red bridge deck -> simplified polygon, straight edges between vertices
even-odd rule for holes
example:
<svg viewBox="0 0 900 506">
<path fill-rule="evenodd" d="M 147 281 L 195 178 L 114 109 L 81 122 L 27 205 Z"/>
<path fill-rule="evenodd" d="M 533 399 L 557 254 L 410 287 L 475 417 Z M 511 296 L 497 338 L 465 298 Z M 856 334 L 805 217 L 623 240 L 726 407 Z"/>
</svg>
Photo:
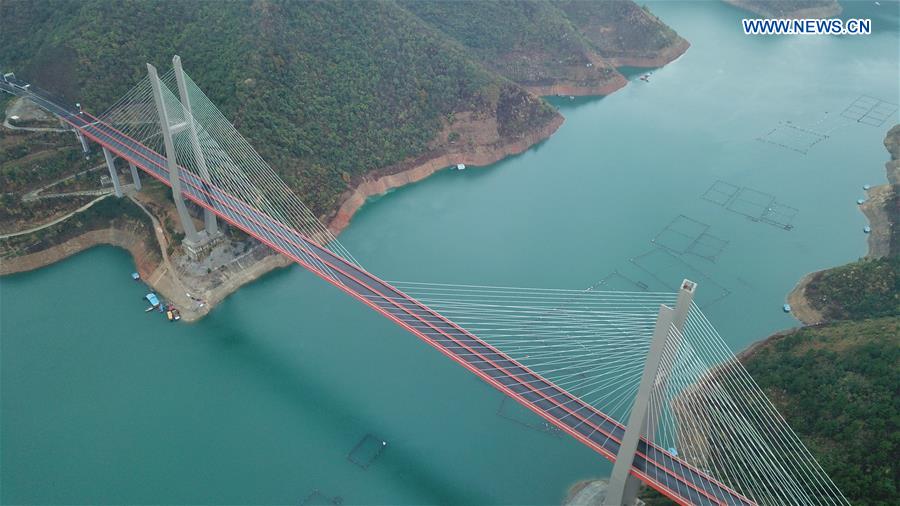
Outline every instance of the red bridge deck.
<svg viewBox="0 0 900 506">
<path fill-rule="evenodd" d="M 350 263 L 296 231 L 213 185 L 206 183 L 187 170 L 180 170 L 183 192 L 186 197 L 295 261 L 417 336 L 488 383 L 613 462 L 625 429 L 622 425 L 426 306 L 356 265 Z M 642 438 L 631 472 L 634 476 L 681 504 L 713 504 L 750 505 L 751 501 L 708 475 Z M 0 83 L 0 89 L 27 96 L 80 131 L 87 137 L 132 163 L 151 176 L 168 185 L 169 175 L 165 157 L 90 115 L 69 110 L 46 97 Z"/>
</svg>

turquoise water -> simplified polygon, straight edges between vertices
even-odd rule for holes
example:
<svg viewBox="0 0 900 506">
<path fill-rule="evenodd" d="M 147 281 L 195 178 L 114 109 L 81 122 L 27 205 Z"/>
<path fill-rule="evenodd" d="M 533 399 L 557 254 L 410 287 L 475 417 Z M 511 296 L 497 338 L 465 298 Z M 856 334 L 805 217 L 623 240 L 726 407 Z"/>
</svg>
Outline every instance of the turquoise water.
<svg viewBox="0 0 900 506">
<path fill-rule="evenodd" d="M 122 249 L 97 248 L 45 269 L 0 279 L 0 501 L 8 503 L 298 503 L 317 491 L 310 503 L 340 496 L 346 504 L 556 504 L 574 481 L 609 473 L 604 459 L 575 443 L 498 417 L 502 396 L 393 324 L 297 267 L 276 272 L 234 294 L 198 325 L 175 325 L 142 311 L 144 290 L 128 278 L 134 264 Z M 394 280 L 582 288 L 606 278 L 612 288 L 633 289 L 636 282 L 660 290 L 685 276 L 697 278 L 707 314 L 735 350 L 797 322 L 780 311 L 785 295 L 804 273 L 865 255 L 864 218 L 855 206 L 864 185 L 883 183 L 886 154 L 881 143 L 890 121 L 877 128 L 839 117 L 861 94 L 898 103 L 897 17 L 875 22 L 874 36 L 746 38 L 740 31 L 741 12 L 724 5 L 694 2 L 650 4 L 657 14 L 693 44 L 681 59 L 605 99 L 554 100 L 567 121 L 553 137 L 523 154 L 486 168 L 445 172 L 369 203 L 341 238 L 369 270 Z M 796 209 L 791 231 L 753 220 L 700 197 L 718 180 L 743 189 L 745 198 L 775 198 L 780 212 Z M 650 241 L 678 217 L 677 230 L 705 230 L 704 248 L 681 254 L 664 254 Z M 348 454 L 367 434 L 390 444 L 366 470 L 348 461 Z M 868 4 L 850 4 L 847 15 L 874 17 L 884 12 Z M 781 126 L 773 135 L 807 154 L 756 140 Z M 665 232 L 657 241 L 679 250 L 678 236 Z M 751 214 L 769 207 L 748 203 L 735 208 Z M 829 134 L 824 140 L 789 126 Z"/>
</svg>

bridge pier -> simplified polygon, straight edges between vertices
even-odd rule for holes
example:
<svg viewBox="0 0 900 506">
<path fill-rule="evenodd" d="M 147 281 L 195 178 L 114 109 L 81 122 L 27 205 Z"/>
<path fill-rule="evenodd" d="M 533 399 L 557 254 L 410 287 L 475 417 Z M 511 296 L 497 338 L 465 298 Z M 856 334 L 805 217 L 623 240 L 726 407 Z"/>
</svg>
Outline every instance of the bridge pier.
<svg viewBox="0 0 900 506">
<path fill-rule="evenodd" d="M 90 150 L 89 151 L 89 146 L 86 139 L 82 133 L 80 131 L 76 130 L 76 135 L 80 142 L 82 146 L 83 152 L 86 156 L 89 154 Z"/>
<path fill-rule="evenodd" d="M 661 366 L 662 356 L 667 346 L 676 345 L 688 314 L 697 285 L 693 282 L 685 279 L 679 292 L 675 308 L 661 305 L 638 391 L 630 413 L 627 426 L 618 451 L 605 498 L 603 502 L 604 506 L 632 505 L 636 502 L 640 484 L 639 480 L 630 474 L 638 444 L 642 435 L 646 435 L 647 439 L 652 441 L 656 431 L 656 422 L 647 423 L 651 394 L 656 390 L 664 387 L 670 372 L 665 366 Z M 654 413 L 649 418 L 656 421 L 658 413 Z"/>
<path fill-rule="evenodd" d="M 139 173 L 135 165 L 130 161 L 128 162 L 133 182 L 136 191 L 140 191 L 142 188 L 142 184 L 140 178 Z"/>
<path fill-rule="evenodd" d="M 82 146 L 83 152 L 86 158 L 90 152 L 89 146 L 85 137 L 80 131 L 76 129 L 75 133 L 80 142 Z"/>
<path fill-rule="evenodd" d="M 73 127 L 67 123 L 61 118 L 59 118 L 59 122 L 64 129 L 71 129 L 76 136 L 80 143 L 82 147 L 85 158 L 89 153 L 89 146 L 86 139 L 79 129 Z"/>
<path fill-rule="evenodd" d="M 123 194 L 120 181 L 116 170 L 114 161 L 115 156 L 104 147 L 102 149 L 109 172 L 110 178 L 113 184 L 116 197 L 122 198 Z"/>
</svg>

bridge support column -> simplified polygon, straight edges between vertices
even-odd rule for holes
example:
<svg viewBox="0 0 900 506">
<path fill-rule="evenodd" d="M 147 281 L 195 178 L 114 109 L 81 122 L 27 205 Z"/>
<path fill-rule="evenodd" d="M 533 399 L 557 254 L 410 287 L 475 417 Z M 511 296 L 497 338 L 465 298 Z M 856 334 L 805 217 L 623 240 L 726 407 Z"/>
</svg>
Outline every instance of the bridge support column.
<svg viewBox="0 0 900 506">
<path fill-rule="evenodd" d="M 86 139 L 83 135 L 79 129 L 75 128 L 71 125 L 66 122 L 61 118 L 59 118 L 59 122 L 62 128 L 66 130 L 71 129 L 76 136 L 82 147 L 84 155 L 87 157 L 89 150 L 89 146 Z"/>
<path fill-rule="evenodd" d="M 86 158 L 90 151 L 88 143 L 84 135 L 76 128 L 74 131 L 76 136 L 79 140 L 81 144 L 84 153 Z"/>
<path fill-rule="evenodd" d="M 114 187 L 114 191 L 116 196 L 121 198 L 123 194 L 120 181 L 115 166 L 114 160 L 115 158 L 113 154 L 111 153 L 104 147 L 103 152 L 109 172 L 110 177 Z"/>
<path fill-rule="evenodd" d="M 604 502 L 604 506 L 633 505 L 636 500 L 640 482 L 630 473 L 640 438 L 646 431 L 647 439 L 653 439 L 656 430 L 655 422 L 648 426 L 647 421 L 651 394 L 660 385 L 654 386 L 660 371 L 664 374 L 662 381 L 666 380 L 670 371 L 661 368 L 661 361 L 664 350 L 673 342 L 669 339 L 677 339 L 683 328 L 697 285 L 692 281 L 684 280 L 680 289 L 675 309 L 661 305 L 641 380 L 616 459 Z M 653 413 L 649 418 L 655 420 L 659 413 Z"/>
<path fill-rule="evenodd" d="M 139 173 L 135 165 L 129 160 L 129 166 L 134 186 L 136 191 L 140 191 L 142 188 L 142 184 L 140 178 Z"/>
<path fill-rule="evenodd" d="M 194 244 L 200 244 L 200 238 L 185 204 L 180 181 L 180 169 L 178 165 L 171 129 L 166 110 L 161 84 L 156 68 L 148 63 L 147 67 L 155 103 L 157 109 L 167 157 L 167 168 L 169 175 L 169 181 L 172 188 L 173 197 L 185 235 L 185 241 Z"/>
<path fill-rule="evenodd" d="M 211 178 L 208 169 L 198 138 L 196 125 L 193 118 L 189 95 L 187 90 L 180 58 L 177 54 L 173 58 L 173 66 L 181 103 L 184 111 L 184 117 L 187 124 L 193 154 L 197 165 L 200 178 L 208 184 L 212 184 Z M 204 221 L 206 234 L 211 237 L 215 236 L 218 232 L 216 217 L 215 213 L 210 209 L 204 208 Z M 210 200 L 211 205 L 215 204 Z"/>
</svg>

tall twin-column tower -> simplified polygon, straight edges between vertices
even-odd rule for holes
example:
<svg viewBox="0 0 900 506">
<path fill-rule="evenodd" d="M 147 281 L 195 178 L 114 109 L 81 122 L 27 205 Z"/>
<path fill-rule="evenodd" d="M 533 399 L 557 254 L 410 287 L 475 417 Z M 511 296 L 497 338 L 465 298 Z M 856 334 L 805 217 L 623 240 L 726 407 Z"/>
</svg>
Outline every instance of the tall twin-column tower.
<svg viewBox="0 0 900 506">
<path fill-rule="evenodd" d="M 183 245 L 189 255 L 198 255 L 216 239 L 219 234 L 215 213 L 211 210 L 204 208 L 204 229 L 198 231 L 189 214 L 181 191 L 180 171 L 173 137 L 185 130 L 189 137 L 191 150 L 202 180 L 211 185 L 211 179 L 199 141 L 196 126 L 191 111 L 190 100 L 179 55 L 174 55 L 173 64 L 184 121 L 176 124 L 170 122 L 163 94 L 163 86 L 153 65 L 147 64 L 148 72 L 153 95 L 157 110 L 167 158 L 167 167 L 174 200 L 185 234 Z"/>
<path fill-rule="evenodd" d="M 204 219 L 202 229 L 198 229 L 190 215 L 182 192 L 181 179 L 181 168 L 178 163 L 174 137 L 184 132 L 188 137 L 190 151 L 199 173 L 199 177 L 208 184 L 212 184 L 206 161 L 199 141 L 197 127 L 191 112 L 190 100 L 181 63 L 180 57 L 176 55 L 173 59 L 173 66 L 179 94 L 182 122 L 172 123 L 170 119 L 172 115 L 166 105 L 164 90 L 168 91 L 160 81 L 156 68 L 148 62 L 147 66 L 150 84 L 164 143 L 169 179 L 172 189 L 172 194 L 185 236 L 182 245 L 189 256 L 195 258 L 203 254 L 221 237 L 215 213 L 209 209 L 203 208 Z M 116 197 L 123 197 L 123 191 L 115 166 L 115 155 L 104 147 L 103 152 Z M 142 186 L 137 169 L 133 163 L 129 162 L 130 169 L 135 189 L 140 190 Z M 86 140 L 78 134 L 86 153 L 87 149 Z"/>
</svg>

